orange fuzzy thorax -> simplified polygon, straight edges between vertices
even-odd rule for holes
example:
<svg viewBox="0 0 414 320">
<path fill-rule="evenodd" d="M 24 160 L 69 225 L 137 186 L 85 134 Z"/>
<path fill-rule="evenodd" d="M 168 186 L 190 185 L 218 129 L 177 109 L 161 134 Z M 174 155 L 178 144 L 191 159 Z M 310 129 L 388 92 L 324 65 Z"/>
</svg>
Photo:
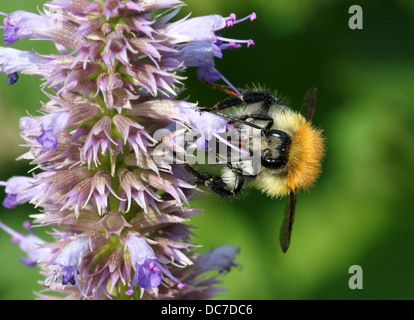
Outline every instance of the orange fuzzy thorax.
<svg viewBox="0 0 414 320">
<path fill-rule="evenodd" d="M 321 168 L 321 160 L 324 154 L 323 139 L 320 131 L 312 127 L 310 122 L 304 121 L 298 128 L 293 137 L 289 151 L 287 167 L 288 167 L 287 180 L 287 186 L 289 190 L 296 191 L 297 189 L 309 187 L 316 179 L 320 172 Z"/>
</svg>

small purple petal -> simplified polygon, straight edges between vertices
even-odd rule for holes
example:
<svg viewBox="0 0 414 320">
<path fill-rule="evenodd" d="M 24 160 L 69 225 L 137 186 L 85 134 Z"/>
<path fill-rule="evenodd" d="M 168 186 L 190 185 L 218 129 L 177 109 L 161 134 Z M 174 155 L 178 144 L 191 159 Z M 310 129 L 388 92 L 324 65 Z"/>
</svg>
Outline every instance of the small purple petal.
<svg viewBox="0 0 414 320">
<path fill-rule="evenodd" d="M 207 112 L 202 112 L 195 108 L 190 108 L 180 107 L 181 112 L 189 119 L 191 127 L 202 135 L 200 138 L 204 144 L 204 140 L 209 140 L 217 133 L 222 133 L 226 131 L 227 120 L 215 114 Z"/>
<path fill-rule="evenodd" d="M 20 260 L 22 263 L 29 267 L 35 267 L 37 264 L 37 262 L 25 257 L 21 257 Z"/>
<path fill-rule="evenodd" d="M 48 149 L 52 148 L 54 152 L 56 151 L 58 140 L 57 138 L 61 131 L 66 128 L 67 124 L 68 124 L 70 112 L 65 110 L 66 111 L 58 111 L 39 117 L 24 117 L 20 119 L 20 127 L 24 135 L 36 137 L 36 140 L 41 144 L 44 149 Z"/>
<path fill-rule="evenodd" d="M 38 70 L 40 65 L 51 59 L 42 56 L 32 51 L 23 51 L 11 48 L 4 47 L 0 47 L 0 72 L 5 74 L 9 74 L 17 72 L 28 71 L 33 74 L 36 74 L 35 70 Z"/>
<path fill-rule="evenodd" d="M 11 85 L 15 84 L 18 80 L 19 77 L 17 72 L 12 73 L 8 74 L 9 79 L 7 80 L 7 84 L 10 85 Z"/>
<path fill-rule="evenodd" d="M 205 16 L 192 18 L 187 20 L 182 20 L 173 24 L 167 28 L 166 33 L 170 37 L 175 38 L 175 42 L 204 41 L 215 42 L 216 37 L 215 32 L 222 29 L 226 27 L 226 20 L 222 16 L 218 15 L 211 15 Z"/>
<path fill-rule="evenodd" d="M 90 251 L 89 244 L 89 236 L 80 236 L 72 241 L 67 245 L 65 246 L 56 259 L 54 263 L 63 267 L 74 267 L 79 268 L 85 255 Z"/>
<path fill-rule="evenodd" d="M 238 264 L 234 262 L 235 256 L 239 253 L 240 249 L 236 247 L 229 245 L 223 245 L 223 246 L 212 249 L 206 252 L 198 258 L 196 262 L 198 267 L 208 270 L 212 270 L 217 269 L 222 270 L 226 270 L 233 266 L 237 266 Z"/>
<path fill-rule="evenodd" d="M 185 46 L 177 52 L 177 58 L 184 62 L 186 66 L 197 67 L 214 66 L 214 62 L 213 57 L 218 55 L 217 49 L 220 50 L 217 46 L 214 49 L 213 46 L 210 42 L 203 41 L 201 42 L 197 42 L 193 44 Z"/>
<path fill-rule="evenodd" d="M 151 266 L 152 260 L 148 259 L 141 265 L 139 265 L 138 270 L 136 270 L 137 285 L 142 288 L 145 289 L 151 288 L 155 288 L 159 286 L 162 280 L 162 276 L 161 276 L 160 272 L 156 272 Z"/>
<path fill-rule="evenodd" d="M 19 176 L 11 177 L 7 182 L 0 182 L 0 186 L 6 186 L 5 191 L 7 195 L 3 203 L 3 206 L 10 209 L 16 207 L 17 205 L 25 203 L 31 201 L 35 195 L 39 192 L 39 186 L 35 186 L 33 184 L 36 180 L 32 178 Z"/>
<path fill-rule="evenodd" d="M 48 130 L 43 130 L 43 134 L 37 137 L 36 140 L 42 145 L 44 149 L 47 149 L 52 148 L 54 152 L 55 151 L 56 151 L 58 140 L 57 142 L 57 138 L 54 134 L 52 129 Z"/>
<path fill-rule="evenodd" d="M 3 206 L 6 208 L 11 209 L 17 206 L 18 205 L 17 200 L 17 194 L 7 194 L 6 197 L 3 202 Z"/>
<path fill-rule="evenodd" d="M 222 74 L 217 70 L 213 67 L 199 67 L 197 70 L 197 74 L 198 80 L 205 80 L 208 82 L 212 83 L 222 78 Z"/>
<path fill-rule="evenodd" d="M 87 298 L 86 294 L 83 291 L 78 280 L 79 269 L 86 254 L 90 252 L 89 241 L 89 236 L 80 236 L 75 239 L 65 246 L 53 263 L 54 266 L 49 270 L 49 275 L 44 281 L 44 286 L 51 286 L 55 282 L 59 283 L 63 285 L 76 285 L 79 291 L 83 297 Z"/>
<path fill-rule="evenodd" d="M 14 43 L 21 38 L 28 37 L 37 37 L 39 38 L 45 36 L 41 34 L 41 32 L 49 29 L 49 20 L 47 17 L 32 13 L 21 10 L 12 13 L 4 19 L 4 27 L 5 31 L 3 36 L 5 45 L 10 45 Z"/>
<path fill-rule="evenodd" d="M 4 43 L 4 44 L 9 45 L 13 44 L 19 40 L 19 36 L 17 35 L 17 31 L 20 29 L 16 26 L 9 26 L 5 28 L 5 31 L 3 35 Z"/>
<path fill-rule="evenodd" d="M 41 246 L 46 243 L 46 242 L 35 235 L 34 234 L 32 229 L 29 230 L 29 234 L 27 235 L 17 232 L 4 224 L 0 220 L 0 228 L 12 236 L 12 241 L 20 246 L 18 247 L 27 254 L 27 257 L 21 259 L 22 262 L 29 266 L 34 266 L 40 261 L 44 261 L 49 258 L 50 249 Z"/>
<path fill-rule="evenodd" d="M 131 262 L 135 269 L 135 273 L 130 287 L 126 294 L 130 295 L 133 294 L 133 286 L 136 284 L 143 289 L 154 288 L 158 287 L 161 283 L 162 279 L 161 273 L 163 273 L 171 279 L 183 287 L 183 283 L 177 279 L 164 267 L 159 263 L 153 250 L 144 237 L 143 237 L 137 233 L 133 233 L 127 236 L 126 247 L 131 255 Z"/>
</svg>

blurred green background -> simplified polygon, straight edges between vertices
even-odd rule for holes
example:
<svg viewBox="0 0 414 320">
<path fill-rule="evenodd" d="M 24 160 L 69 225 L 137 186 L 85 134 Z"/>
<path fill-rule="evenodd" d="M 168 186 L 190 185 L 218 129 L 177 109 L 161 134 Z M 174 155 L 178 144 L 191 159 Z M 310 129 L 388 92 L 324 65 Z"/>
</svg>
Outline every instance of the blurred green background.
<svg viewBox="0 0 414 320">
<path fill-rule="evenodd" d="M 217 68 L 236 86 L 259 84 L 276 89 L 299 108 L 304 95 L 311 86 L 317 85 L 319 90 L 313 123 L 325 131 L 327 151 L 320 179 L 310 191 L 299 194 L 291 247 L 286 254 L 281 253 L 278 242 L 279 229 L 286 200 L 272 200 L 253 189 L 240 199 L 228 202 L 210 194 L 193 202 L 194 207 L 204 207 L 205 215 L 193 218 L 192 225 L 196 226 L 194 242 L 203 245 L 202 251 L 224 244 L 231 244 L 242 248 L 237 260 L 242 266 L 234 269 L 223 278 L 223 284 L 228 290 L 220 299 L 414 299 L 414 256 L 412 248 L 414 244 L 414 189 L 412 180 L 414 175 L 414 1 L 401 1 L 278 0 L 214 0 L 204 1 L 188 0 L 182 14 L 192 12 L 193 16 L 217 13 L 226 16 L 233 11 L 240 17 L 255 11 L 259 19 L 253 22 L 247 22 L 222 31 L 223 36 L 255 40 L 256 46 L 225 52 L 223 60 L 217 61 Z M 0 181 L 15 175 L 25 175 L 30 166 L 24 161 L 13 161 L 26 150 L 18 146 L 22 141 L 19 136 L 18 120 L 28 111 L 32 113 L 46 100 L 40 91 L 38 79 L 22 75 L 18 85 L 6 86 L 6 76 L 0 76 Z M 22 254 L 5 233 L 0 233 L 0 299 L 34 299 L 33 291 L 41 288 L 37 282 L 40 278 L 37 268 L 29 269 L 17 260 Z M 192 100 L 209 107 L 225 97 L 221 94 L 196 81 L 195 70 L 190 70 L 186 84 Z M 0 220 L 22 232 L 21 223 L 37 210 L 26 204 L 12 210 L 1 208 Z M 33 11 L 44 1 L 17 0 L 0 4 L 0 10 L 6 12 L 22 9 Z M 348 26 L 350 4 L 360 5 L 363 10 L 363 30 L 351 30 Z M 348 288 L 349 268 L 354 264 L 363 268 L 363 290 L 352 290 Z M 51 47 L 41 43 L 22 40 L 15 47 L 27 49 L 33 46 L 45 54 Z"/>
</svg>

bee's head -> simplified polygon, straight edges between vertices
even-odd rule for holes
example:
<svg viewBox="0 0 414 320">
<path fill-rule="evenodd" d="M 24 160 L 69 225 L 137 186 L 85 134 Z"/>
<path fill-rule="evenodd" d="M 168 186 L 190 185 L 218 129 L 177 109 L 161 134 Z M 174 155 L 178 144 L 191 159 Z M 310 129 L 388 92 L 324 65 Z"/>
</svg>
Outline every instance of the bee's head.
<svg viewBox="0 0 414 320">
<path fill-rule="evenodd" d="M 320 130 L 316 129 L 300 114 L 290 110 L 283 110 L 285 111 L 273 114 L 274 124 L 273 128 L 277 128 L 277 130 L 269 130 L 266 134 L 266 138 L 269 142 L 270 149 L 264 151 L 262 158 L 262 165 L 269 169 L 274 169 L 283 181 L 278 188 L 278 193 L 283 194 L 303 188 L 309 187 L 316 179 L 320 171 L 322 157 L 324 153 L 323 140 Z"/>
<path fill-rule="evenodd" d="M 286 132 L 279 130 L 270 130 L 265 133 L 265 138 L 268 143 L 268 147 L 263 152 L 261 162 L 264 167 L 275 170 L 284 168 L 288 162 L 288 152 L 292 141 L 290 137 Z"/>
</svg>

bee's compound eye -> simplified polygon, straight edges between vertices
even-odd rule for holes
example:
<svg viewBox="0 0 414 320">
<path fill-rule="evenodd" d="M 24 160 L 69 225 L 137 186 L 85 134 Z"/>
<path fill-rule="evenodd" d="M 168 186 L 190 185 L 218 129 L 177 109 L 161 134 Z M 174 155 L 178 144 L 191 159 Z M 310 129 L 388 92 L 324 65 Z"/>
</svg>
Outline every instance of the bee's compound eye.
<svg viewBox="0 0 414 320">
<path fill-rule="evenodd" d="M 268 137 L 276 137 L 283 141 L 290 140 L 290 138 L 284 131 L 278 130 L 270 130 L 267 134 Z"/>
<path fill-rule="evenodd" d="M 286 165 L 287 161 L 288 160 L 284 157 L 273 158 L 269 158 L 264 156 L 264 157 L 261 158 L 261 163 L 264 167 L 272 169 L 279 169 Z"/>
<path fill-rule="evenodd" d="M 291 143 L 291 139 L 289 135 L 283 131 L 279 130 L 270 130 L 267 134 L 267 138 L 275 138 L 279 140 L 277 144 L 271 152 L 264 152 L 261 160 L 261 164 L 267 168 L 278 169 L 284 167 L 287 163 L 288 159 L 287 155 L 287 151 Z"/>
</svg>

